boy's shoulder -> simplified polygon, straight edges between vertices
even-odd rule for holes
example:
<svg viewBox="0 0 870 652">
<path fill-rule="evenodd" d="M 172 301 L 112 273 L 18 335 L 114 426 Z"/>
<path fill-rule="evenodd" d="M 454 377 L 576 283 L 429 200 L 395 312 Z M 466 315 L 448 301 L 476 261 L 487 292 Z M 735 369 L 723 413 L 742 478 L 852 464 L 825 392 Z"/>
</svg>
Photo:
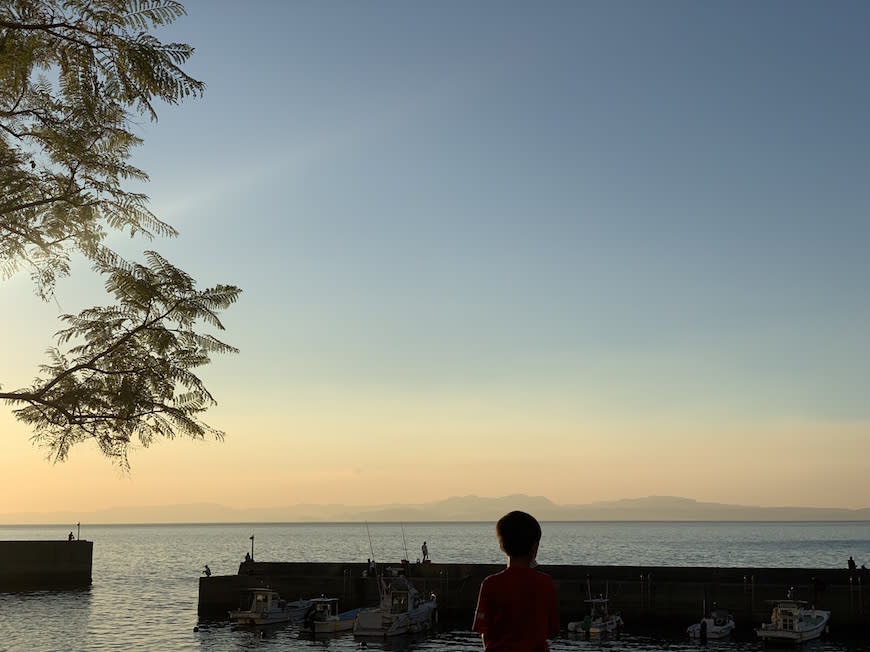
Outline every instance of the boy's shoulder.
<svg viewBox="0 0 870 652">
<path fill-rule="evenodd" d="M 485 578 L 484 582 L 491 585 L 495 585 L 505 583 L 515 583 L 554 584 L 553 578 L 548 574 L 538 569 L 526 568 L 507 567 L 496 573 L 490 575 Z"/>
</svg>

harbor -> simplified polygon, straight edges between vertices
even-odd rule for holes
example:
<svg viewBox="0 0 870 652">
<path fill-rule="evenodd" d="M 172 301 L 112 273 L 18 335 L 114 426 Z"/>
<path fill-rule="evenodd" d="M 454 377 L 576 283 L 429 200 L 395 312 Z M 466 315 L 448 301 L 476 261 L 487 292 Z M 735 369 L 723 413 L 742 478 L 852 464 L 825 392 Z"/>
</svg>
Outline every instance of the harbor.
<svg viewBox="0 0 870 652">
<path fill-rule="evenodd" d="M 785 598 L 789 591 L 802 600 L 831 612 L 831 627 L 842 633 L 867 634 L 870 630 L 870 593 L 867 589 L 867 579 L 846 569 L 756 568 L 548 565 L 540 568 L 553 577 L 557 587 L 561 620 L 565 623 L 583 616 L 588 608 L 586 601 L 590 595 L 607 597 L 612 611 L 619 612 L 628 631 L 682 628 L 700 618 L 705 605 L 717 605 L 734 613 L 738 630 L 747 631 L 770 619 L 772 601 Z M 375 576 L 369 573 L 367 563 L 253 562 L 240 563 L 238 574 L 204 577 L 199 580 L 198 615 L 201 620 L 225 619 L 228 611 L 236 607 L 240 593 L 252 588 L 268 586 L 287 599 L 325 595 L 339 598 L 344 608 L 366 607 L 378 601 L 378 589 Z M 405 573 L 421 593 L 436 593 L 441 619 L 470 624 L 481 582 L 486 576 L 505 568 L 503 564 L 421 563 L 381 564 L 379 573 Z"/>
<path fill-rule="evenodd" d="M 276 652 L 315 645 L 298 616 L 263 628 L 236 626 L 228 612 L 246 607 L 237 591 L 244 587 L 270 583 L 287 605 L 321 596 L 338 599 L 338 613 L 378 604 L 377 583 L 368 570 L 367 557 L 374 557 L 363 523 L 334 524 L 88 525 L 86 539 L 93 541 L 93 582 L 81 588 L 0 591 L 0 637 L 7 649 L 153 649 L 227 652 L 258 644 L 262 632 Z M 568 628 L 588 615 L 587 580 L 593 594 L 607 593 L 611 613 L 620 613 L 623 621 L 613 652 L 660 652 L 664 643 L 689 644 L 688 626 L 698 622 L 705 610 L 728 609 L 737 625 L 730 642 L 716 643 L 720 652 L 754 652 L 765 647 L 755 630 L 772 619 L 772 605 L 766 599 L 785 599 L 791 585 L 796 600 L 815 600 L 815 607 L 832 611 L 823 639 L 827 652 L 870 652 L 867 617 L 869 595 L 859 567 L 870 560 L 870 523 L 712 524 L 660 523 L 546 523 L 540 569 L 556 578 L 561 609 L 561 635 L 550 644 L 551 652 L 578 652 L 584 635 Z M 406 523 L 403 528 L 397 523 L 373 523 L 369 526 L 379 574 L 401 567 L 398 561 L 416 554 L 427 540 L 432 563 L 408 565 L 409 576 L 421 594 L 436 593 L 438 608 L 437 630 L 401 641 L 368 642 L 369 649 L 428 650 L 432 652 L 480 652 L 480 637 L 469 629 L 481 578 L 504 567 L 504 558 L 494 540 L 492 523 Z M 46 542 L 40 567 L 52 568 L 51 556 L 73 549 L 66 540 L 67 526 L 0 527 L 7 541 Z M 360 642 L 351 630 L 328 638 L 330 651 L 358 650 Z M 241 564 L 256 533 L 255 562 Z M 7 568 L 12 567 L 9 546 L 1 551 Z M 853 555 L 859 568 L 850 573 L 846 561 Z"/>
</svg>

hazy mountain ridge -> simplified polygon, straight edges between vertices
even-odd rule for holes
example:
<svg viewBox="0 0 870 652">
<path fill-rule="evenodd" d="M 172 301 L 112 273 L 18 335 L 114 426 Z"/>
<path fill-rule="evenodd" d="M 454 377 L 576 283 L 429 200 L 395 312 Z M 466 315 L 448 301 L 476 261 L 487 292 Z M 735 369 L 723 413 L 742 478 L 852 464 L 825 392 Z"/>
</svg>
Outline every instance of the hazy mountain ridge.
<svg viewBox="0 0 870 652">
<path fill-rule="evenodd" d="M 423 504 L 360 506 L 301 504 L 282 507 L 237 509 L 213 503 L 198 503 L 161 506 L 117 507 L 78 513 L 68 511 L 0 513 L 0 523 L 26 525 L 85 522 L 93 524 L 156 523 L 312 522 L 404 521 L 494 521 L 508 511 L 515 509 L 529 511 L 542 521 L 870 521 L 870 509 L 817 508 L 793 506 L 764 507 L 702 502 L 686 498 L 666 496 L 652 496 L 582 504 L 558 505 L 545 497 L 518 494 L 500 497 L 458 496 Z"/>
</svg>

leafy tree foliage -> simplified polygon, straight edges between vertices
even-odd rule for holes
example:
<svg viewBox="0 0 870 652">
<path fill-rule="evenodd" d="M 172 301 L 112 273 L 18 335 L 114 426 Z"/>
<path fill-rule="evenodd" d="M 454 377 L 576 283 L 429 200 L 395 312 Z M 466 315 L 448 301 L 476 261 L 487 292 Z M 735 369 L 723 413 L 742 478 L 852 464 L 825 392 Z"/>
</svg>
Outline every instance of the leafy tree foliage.
<svg viewBox="0 0 870 652">
<path fill-rule="evenodd" d="M 156 121 L 155 102 L 180 103 L 185 97 L 201 95 L 205 85 L 181 69 L 194 50 L 184 43 L 163 43 L 150 32 L 186 13 L 175 0 L 7 0 L 0 4 L 0 274 L 6 277 L 22 269 L 29 269 L 37 294 L 46 299 L 52 296 L 58 279 L 70 273 L 70 257 L 77 252 L 91 261 L 117 303 L 61 317 L 66 325 L 33 387 L 14 391 L 0 391 L 0 398 L 16 405 L 15 416 L 34 427 L 36 441 L 48 447 L 54 460 L 65 460 L 72 444 L 94 438 L 103 452 L 126 466 L 128 446 L 135 438 L 146 446 L 156 437 L 222 435 L 197 418 L 214 400 L 192 370 L 208 362 L 210 354 L 235 351 L 231 347 L 195 329 L 202 323 L 223 330 L 218 314 L 236 300 L 241 290 L 226 284 L 198 291 L 192 278 L 154 252 L 147 252 L 147 266 L 125 261 L 104 243 L 111 229 L 147 237 L 175 235 L 175 230 L 149 211 L 147 195 L 125 189 L 124 182 L 147 180 L 147 174 L 130 163 L 131 150 L 142 142 L 134 132 L 135 120 L 142 115 Z"/>
</svg>

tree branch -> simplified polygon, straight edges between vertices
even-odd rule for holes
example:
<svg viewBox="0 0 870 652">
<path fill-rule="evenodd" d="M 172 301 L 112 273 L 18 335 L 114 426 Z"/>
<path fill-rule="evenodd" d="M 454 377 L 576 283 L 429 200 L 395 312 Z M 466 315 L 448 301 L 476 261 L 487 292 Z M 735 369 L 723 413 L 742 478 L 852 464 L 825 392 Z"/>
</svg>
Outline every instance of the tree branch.
<svg viewBox="0 0 870 652">
<path fill-rule="evenodd" d="M 90 368 L 95 362 L 104 357 L 122 345 L 137 333 L 151 325 L 160 321 L 169 315 L 180 306 L 183 301 L 179 300 L 168 310 L 162 314 L 151 319 L 146 321 L 130 330 L 111 345 L 87 361 L 73 366 L 61 372 L 52 380 L 46 385 L 38 390 L 37 395 L 42 396 L 64 378 L 80 370 Z"/>
</svg>

